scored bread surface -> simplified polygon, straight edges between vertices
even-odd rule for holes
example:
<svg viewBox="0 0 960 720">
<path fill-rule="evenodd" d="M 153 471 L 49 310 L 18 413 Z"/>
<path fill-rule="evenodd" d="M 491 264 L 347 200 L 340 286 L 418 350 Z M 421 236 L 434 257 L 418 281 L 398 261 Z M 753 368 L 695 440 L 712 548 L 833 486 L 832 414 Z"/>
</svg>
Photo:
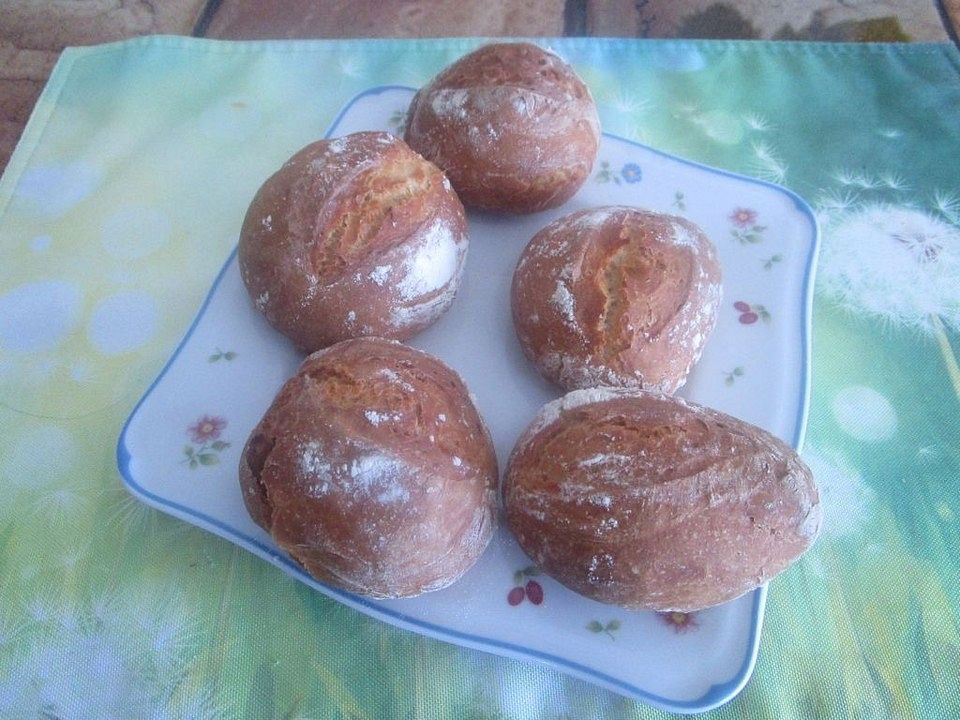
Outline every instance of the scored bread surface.
<svg viewBox="0 0 960 720">
<path fill-rule="evenodd" d="M 513 278 L 511 302 L 515 328 L 525 354 L 544 376 L 569 390 L 600 385 L 638 387 L 671 393 L 681 387 L 713 331 L 722 294 L 721 271 L 712 243 L 695 224 L 677 217 L 621 205 L 577 211 L 548 225 L 531 239 L 521 256 Z"/>
<path fill-rule="evenodd" d="M 253 520 L 315 578 L 357 593 L 378 597 L 406 597 L 443 587 L 454 581 L 474 563 L 488 543 L 496 524 L 495 500 L 497 466 L 490 436 L 458 375 L 428 354 L 388 340 L 366 338 L 347 341 L 309 356 L 292 379 L 286 383 L 247 442 L 239 467 L 244 500 Z"/>
<path fill-rule="evenodd" d="M 445 170 L 464 204 L 497 212 L 529 213 L 558 206 L 570 198 L 589 176 L 599 147 L 600 129 L 596 107 L 587 87 L 568 64 L 555 54 L 528 43 L 498 43 L 482 47 L 448 67 L 417 93 L 408 112 L 405 138 L 412 147 Z"/>
<path fill-rule="evenodd" d="M 792 449 L 765 431 L 717 411 L 663 395 L 624 389 L 577 390 L 546 406 L 517 443 L 509 461 L 503 489 L 506 520 L 524 550 L 543 570 L 571 589 L 593 599 L 635 609 L 691 611 L 729 601 L 766 582 L 787 567 L 815 541 L 822 520 L 818 492 L 810 472 Z"/>
<path fill-rule="evenodd" d="M 384 132 L 364 132 L 311 144 L 297 153 L 261 187 L 247 211 L 240 237 L 239 259 L 242 278 L 257 308 L 301 349 L 312 351 L 350 337 L 376 335 L 405 340 L 428 325 L 450 306 L 459 284 L 467 251 L 467 227 L 463 208 L 442 171 L 413 152 L 402 140 Z"/>
</svg>

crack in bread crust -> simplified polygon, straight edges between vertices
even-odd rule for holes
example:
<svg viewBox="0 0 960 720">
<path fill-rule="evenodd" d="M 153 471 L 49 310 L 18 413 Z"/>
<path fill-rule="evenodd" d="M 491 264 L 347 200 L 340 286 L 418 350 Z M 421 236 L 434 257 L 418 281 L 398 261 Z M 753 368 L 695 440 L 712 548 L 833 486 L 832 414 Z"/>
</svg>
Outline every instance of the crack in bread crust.
<svg viewBox="0 0 960 720">
<path fill-rule="evenodd" d="M 512 315 L 524 352 L 546 377 L 568 389 L 610 384 L 674 392 L 682 385 L 714 327 L 721 294 L 721 273 L 712 244 L 695 225 L 678 217 L 622 206 L 612 206 L 575 212 L 549 224 L 531 239 L 518 262 L 512 285 Z"/>
<path fill-rule="evenodd" d="M 662 243 L 642 229 L 626 224 L 619 229 L 618 241 L 623 244 L 606 257 L 606 262 L 598 267 L 599 284 L 604 301 L 597 326 L 598 350 L 603 362 L 622 371 L 630 372 L 631 368 L 625 368 L 621 356 L 633 347 L 637 339 L 648 342 L 656 340 L 668 325 L 678 316 L 691 292 L 692 258 L 664 252 Z"/>
<path fill-rule="evenodd" d="M 257 309 L 276 328 L 307 353 L 352 337 L 376 336 L 405 340 L 437 319 L 450 306 L 462 278 L 468 243 L 467 224 L 462 204 L 441 171 L 394 136 L 384 132 L 360 132 L 332 140 L 319 141 L 299 150 L 259 188 L 244 218 L 238 250 L 241 277 Z"/>
<path fill-rule="evenodd" d="M 363 263 L 366 258 L 384 251 L 404 240 L 407 233 L 397 232 L 381 233 L 385 224 L 401 215 L 400 208 L 412 207 L 416 214 L 404 216 L 403 223 L 412 230 L 423 221 L 425 207 L 416 205 L 415 200 L 426 196 L 440 180 L 440 172 L 409 152 L 400 157 L 391 158 L 379 165 L 361 172 L 344 189 L 333 196 L 320 211 L 314 229 L 316 236 L 314 248 L 310 252 L 311 263 L 321 282 L 327 284 L 342 276 L 348 269 Z"/>
</svg>

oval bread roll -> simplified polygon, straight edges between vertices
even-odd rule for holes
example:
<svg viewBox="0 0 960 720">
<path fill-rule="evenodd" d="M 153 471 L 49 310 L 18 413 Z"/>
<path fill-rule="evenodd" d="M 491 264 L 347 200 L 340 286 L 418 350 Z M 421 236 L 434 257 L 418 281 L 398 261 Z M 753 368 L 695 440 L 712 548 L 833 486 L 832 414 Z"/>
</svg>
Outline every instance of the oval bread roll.
<svg viewBox="0 0 960 720">
<path fill-rule="evenodd" d="M 814 543 L 821 524 L 821 505 L 811 472 L 791 448 L 765 431 L 717 411 L 663 395 L 620 389 L 577 390 L 545 406 L 517 443 L 508 464 L 503 490 L 506 521 L 527 554 L 547 573 L 571 589 L 590 598 L 628 608 L 662 611 L 691 611 L 729 601 L 761 585 L 786 568 Z"/>
<path fill-rule="evenodd" d="M 630 207 L 612 206 L 574 212 L 546 226 L 531 239 L 521 255 L 512 283 L 512 310 L 515 328 L 524 353 L 544 376 L 568 390 L 602 385 L 643 388 L 672 393 L 682 386 L 715 325 L 722 292 L 720 267 L 712 243 L 696 225 L 682 218 Z"/>
<path fill-rule="evenodd" d="M 405 139 L 414 150 L 444 169 L 463 202 L 469 206 L 503 213 L 529 213 L 559 206 L 569 199 L 589 176 L 598 151 L 600 135 L 598 112 L 587 87 L 568 64 L 552 53 L 529 43 L 500 43 L 483 46 L 449 66 L 416 94 L 408 111 Z"/>
<path fill-rule="evenodd" d="M 411 150 L 403 141 L 385 132 L 361 132 L 335 139 L 316 142 L 299 151 L 263 184 L 250 205 L 239 237 L 240 272 L 251 298 L 270 323 L 303 350 L 309 352 L 351 337 L 375 335 L 402 340 L 410 337 L 437 319 L 451 305 L 460 281 L 467 250 L 467 228 L 463 207 L 441 171 Z"/>
<path fill-rule="evenodd" d="M 278 545 L 317 579 L 355 593 L 382 598 L 409 597 L 448 586 L 470 568 L 487 546 L 496 524 L 497 462 L 490 437 L 459 376 L 434 357 L 390 340 L 365 338 L 345 341 L 309 356 L 281 390 L 251 435 L 241 456 L 239 475 L 244 502 L 253 520 L 271 534 Z"/>
</svg>

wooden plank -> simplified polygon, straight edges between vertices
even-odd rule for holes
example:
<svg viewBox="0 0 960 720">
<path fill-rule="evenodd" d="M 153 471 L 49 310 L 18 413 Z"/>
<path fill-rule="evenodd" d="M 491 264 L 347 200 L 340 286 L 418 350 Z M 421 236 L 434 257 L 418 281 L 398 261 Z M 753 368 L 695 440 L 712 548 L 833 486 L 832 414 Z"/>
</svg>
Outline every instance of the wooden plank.
<svg viewBox="0 0 960 720">
<path fill-rule="evenodd" d="M 741 0 L 722 2 L 715 0 L 587 0 L 587 34 L 597 37 L 606 36 L 728 38 L 775 38 L 844 41 L 938 41 L 948 39 L 934 0 L 850 0 L 841 4 L 824 0 Z M 947 4 L 960 5 L 960 0 L 941 0 Z"/>
<path fill-rule="evenodd" d="M 198 17 L 206 4 L 206 0 L 164 0 L 160 2 L 145 2 L 141 0 L 49 0 L 41 3 L 36 0 L 0 0 L 0 38 L 16 43 L 21 48 L 59 50 L 66 46 L 96 44 L 145 34 L 190 34 Z"/>
<path fill-rule="evenodd" d="M 205 36 L 230 39 L 293 38 L 494 36 L 561 36 L 564 30 L 564 0 L 465 2 L 461 0 L 328 0 L 320 4 L 314 0 L 288 0 L 268 4 L 257 0 L 223 0 L 212 17 Z"/>
<path fill-rule="evenodd" d="M 5 167 L 27 121 L 34 105 L 59 54 L 55 51 L 26 49 L 18 47 L 10 42 L 0 40 L 0 172 Z"/>
<path fill-rule="evenodd" d="M 960 0 L 939 0 L 944 21 L 951 36 L 954 42 L 960 43 Z"/>
</svg>

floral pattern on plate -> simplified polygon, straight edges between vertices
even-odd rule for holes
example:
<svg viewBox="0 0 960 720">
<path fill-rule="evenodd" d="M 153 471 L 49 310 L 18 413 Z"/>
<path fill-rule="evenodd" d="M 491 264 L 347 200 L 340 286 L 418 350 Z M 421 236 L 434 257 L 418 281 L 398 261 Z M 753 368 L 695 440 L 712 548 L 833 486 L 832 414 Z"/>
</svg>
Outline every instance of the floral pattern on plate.
<svg viewBox="0 0 960 720">
<path fill-rule="evenodd" d="M 737 207 L 729 214 L 729 219 L 734 227 L 731 230 L 731 235 L 742 244 L 756 244 L 762 242 L 764 238 L 763 233 L 767 229 L 765 225 L 761 225 L 757 221 L 759 213 L 755 209 L 741 207 Z"/>
<path fill-rule="evenodd" d="M 209 466 L 219 464 L 221 452 L 230 447 L 231 443 L 221 439 L 221 435 L 227 424 L 227 420 L 219 416 L 203 415 L 187 428 L 187 433 L 193 443 L 184 446 L 183 453 L 185 457 L 183 461 L 192 470 L 202 466 Z"/>
</svg>

